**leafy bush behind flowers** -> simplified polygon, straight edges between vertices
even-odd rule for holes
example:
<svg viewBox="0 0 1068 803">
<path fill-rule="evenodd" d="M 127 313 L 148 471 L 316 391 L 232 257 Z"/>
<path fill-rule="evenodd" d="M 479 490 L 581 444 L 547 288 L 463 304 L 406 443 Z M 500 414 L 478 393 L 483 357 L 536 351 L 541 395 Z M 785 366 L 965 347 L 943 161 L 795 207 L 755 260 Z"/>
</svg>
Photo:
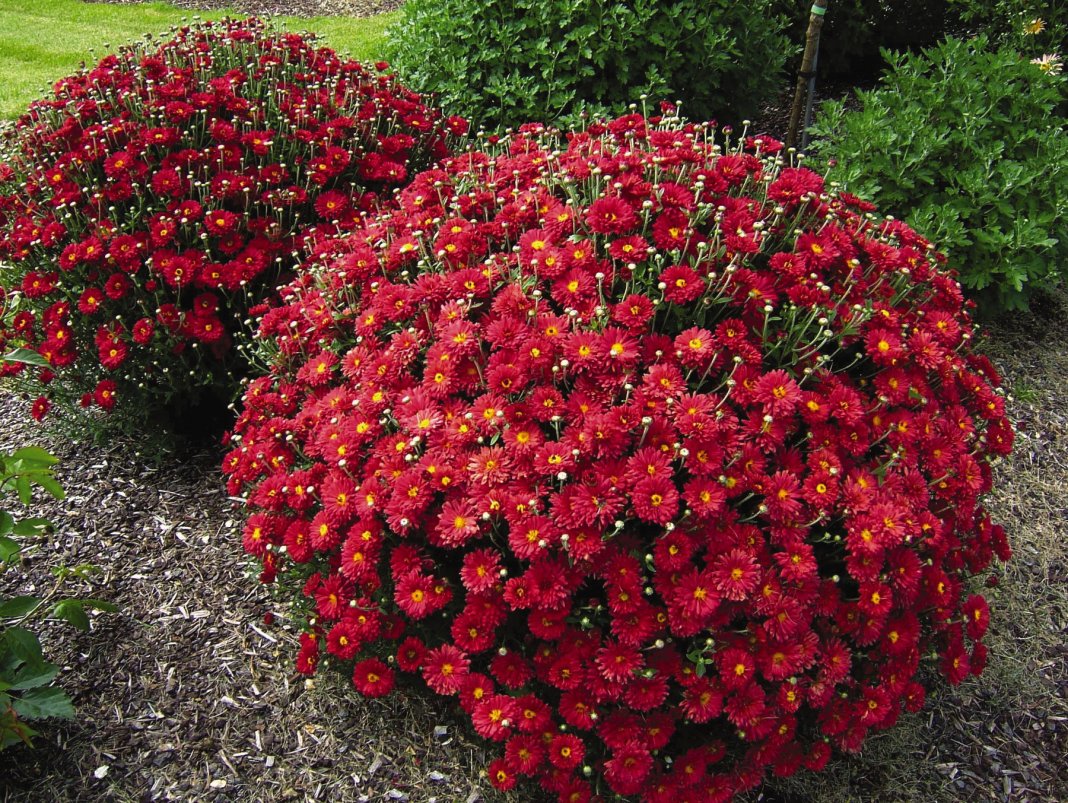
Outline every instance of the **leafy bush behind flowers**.
<svg viewBox="0 0 1068 803">
<path fill-rule="evenodd" d="M 774 95 L 792 43 L 782 34 L 788 22 L 768 0 L 740 3 L 724 0 L 633 0 L 629 3 L 575 2 L 571 0 L 407 0 L 402 7 L 403 19 L 390 31 L 390 57 L 404 79 L 420 91 L 435 92 L 443 106 L 488 127 L 514 126 L 534 120 L 574 119 L 582 110 L 622 112 L 643 92 L 657 99 L 682 99 L 689 114 L 702 117 L 717 115 L 721 121 L 737 120 L 758 110 L 761 100 Z"/>
<path fill-rule="evenodd" d="M 209 391 L 229 403 L 246 368 L 235 342 L 251 308 L 271 292 L 309 238 L 352 228 L 379 197 L 446 152 L 447 131 L 463 132 L 463 120 L 444 121 L 390 75 L 342 58 L 301 35 L 275 32 L 258 20 L 182 27 L 170 41 L 134 45 L 55 85 L 53 99 L 36 102 L 11 133 L 9 164 L 0 166 L 0 276 L 7 290 L 6 342 L 35 349 L 52 364 L 32 379 L 47 386 L 32 411 L 42 418 L 53 400 L 110 410 L 116 406 L 135 419 Z M 4 373 L 20 372 L 23 365 L 10 365 Z"/>
<path fill-rule="evenodd" d="M 819 174 L 782 163 L 779 142 L 749 138 L 720 147 L 710 127 L 631 115 L 569 137 L 531 127 L 486 153 L 473 151 L 414 178 L 395 210 L 332 245 L 330 266 L 310 270 L 283 292 L 288 303 L 264 315 L 258 342 L 274 367 L 249 386 L 224 466 L 231 492 L 248 498 L 243 544 L 308 616 L 296 667 L 309 676 L 325 663 L 343 667 L 363 695 L 384 696 L 408 676 L 458 700 L 480 735 L 502 746 L 488 776 L 503 790 L 529 775 L 567 802 L 608 790 L 647 801 L 724 800 L 774 774 L 821 768 L 834 750 L 856 751 L 868 734 L 921 707 L 935 670 L 955 684 L 984 667 L 988 604 L 966 590 L 966 579 L 1011 554 L 1003 532 L 982 507 L 993 459 L 1010 451 L 1013 436 L 992 365 L 969 349 L 973 331 L 960 290 L 928 241 L 900 222 L 880 219 L 858 198 L 828 193 Z"/>
<path fill-rule="evenodd" d="M 876 90 L 857 92 L 861 108 L 849 112 L 842 101 L 825 103 L 817 119 L 813 147 L 821 156 L 835 162 L 828 175 L 935 238 L 959 267 L 961 282 L 988 312 L 1026 308 L 1034 291 L 1055 289 L 1060 281 L 1059 268 L 1068 255 L 1068 144 L 1064 134 L 1065 77 L 1044 70 L 1011 47 L 991 48 L 984 36 L 968 41 L 950 38 L 918 55 L 888 55 L 891 66 Z"/>
</svg>

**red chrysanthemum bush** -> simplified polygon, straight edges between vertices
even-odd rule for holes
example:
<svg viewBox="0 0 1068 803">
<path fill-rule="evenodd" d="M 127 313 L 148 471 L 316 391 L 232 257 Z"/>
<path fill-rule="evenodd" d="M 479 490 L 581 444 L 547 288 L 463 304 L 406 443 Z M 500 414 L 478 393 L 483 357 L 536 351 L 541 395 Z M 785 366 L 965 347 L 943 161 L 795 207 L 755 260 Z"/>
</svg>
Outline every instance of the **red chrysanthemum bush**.
<svg viewBox="0 0 1068 803">
<path fill-rule="evenodd" d="M 1013 438 L 992 364 L 970 350 L 973 331 L 959 288 L 927 241 L 900 222 L 878 219 L 859 199 L 829 192 L 816 172 L 784 165 L 778 141 L 755 139 L 718 147 L 708 127 L 630 116 L 568 137 L 529 128 L 489 153 L 467 153 L 415 178 L 392 213 L 333 243 L 332 262 L 301 277 L 261 322 L 260 345 L 271 357 L 271 374 L 250 384 L 225 464 L 230 491 L 248 499 L 243 547 L 263 562 L 262 579 L 290 590 L 308 617 L 296 668 L 309 675 L 326 662 L 344 667 L 362 694 L 385 695 L 406 675 L 458 700 L 477 733 L 502 747 L 488 774 L 502 790 L 528 775 L 567 802 L 610 791 L 648 801 L 724 800 L 774 774 L 821 768 L 834 748 L 855 752 L 867 736 L 924 703 L 924 682 L 939 672 L 953 684 L 983 668 L 987 604 L 966 590 L 967 579 L 1010 555 L 1004 534 L 981 506 L 993 458 L 1008 452 Z"/>
<path fill-rule="evenodd" d="M 276 32 L 257 20 L 214 22 L 175 31 L 172 40 L 133 45 L 56 84 L 53 98 L 36 102 L 8 136 L 9 161 L 0 167 L 0 278 L 6 288 L 5 344 L 32 347 L 51 363 L 44 371 L 8 363 L 2 372 L 37 371 L 34 380 L 47 386 L 33 413 L 43 416 L 51 398 L 110 411 L 114 406 L 135 417 L 211 388 L 229 402 L 246 367 L 236 347 L 250 308 L 264 299 L 304 250 L 306 239 L 352 229 L 375 202 L 447 152 L 447 135 L 464 131 L 462 119 L 445 120 L 387 73 L 342 58 L 303 35 Z"/>
</svg>

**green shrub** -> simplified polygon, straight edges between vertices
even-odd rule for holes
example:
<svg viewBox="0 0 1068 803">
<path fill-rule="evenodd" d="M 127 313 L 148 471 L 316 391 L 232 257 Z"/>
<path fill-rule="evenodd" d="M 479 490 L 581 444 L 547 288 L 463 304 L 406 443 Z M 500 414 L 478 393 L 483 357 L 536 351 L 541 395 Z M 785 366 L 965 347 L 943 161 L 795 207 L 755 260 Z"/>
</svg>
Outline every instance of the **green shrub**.
<svg viewBox="0 0 1068 803">
<path fill-rule="evenodd" d="M 777 85 L 791 45 L 783 35 L 786 20 L 772 11 L 773 0 L 736 3 L 729 0 L 636 0 L 628 4 L 566 0 L 505 0 L 488 4 L 479 0 L 408 0 L 402 21 L 391 31 L 392 62 L 412 89 L 437 92 L 441 103 L 452 112 L 471 116 L 476 123 L 490 126 L 559 119 L 584 109 L 620 111 L 644 92 L 658 100 L 683 100 L 688 117 L 734 120 L 751 113 Z"/>
<path fill-rule="evenodd" d="M 885 66 L 880 49 L 916 51 L 934 45 L 948 34 L 959 34 L 965 31 L 986 33 L 992 41 L 1016 45 L 1037 56 L 1047 52 L 1063 54 L 1068 44 L 1068 6 L 1061 2 L 1045 3 L 1034 0 L 845 0 L 831 0 L 821 34 L 819 65 L 821 75 L 855 77 L 856 72 Z M 773 11 L 786 17 L 790 22 L 788 33 L 792 42 L 803 43 L 810 15 L 811 0 L 774 0 Z"/>
<path fill-rule="evenodd" d="M 1068 246 L 1068 140 L 1063 136 L 1064 118 L 1059 112 L 1065 79 L 1039 69 L 1010 47 L 992 51 L 982 36 L 970 42 L 951 39 L 919 55 L 886 55 L 892 66 L 876 90 L 858 93 L 861 109 L 847 112 L 845 102 L 825 103 L 813 129 L 816 153 L 835 162 L 829 177 L 866 196 L 942 245 L 952 265 L 959 271 L 961 283 L 987 310 L 1025 308 L 1031 291 L 1054 286 Z"/>
<path fill-rule="evenodd" d="M 949 0 L 951 6 L 956 8 L 962 20 L 969 25 L 979 27 L 995 40 L 1019 45 L 1029 51 L 1033 48 L 1048 52 L 1055 51 L 1063 54 L 1068 44 L 1068 5 L 1058 0 L 1043 3 L 1039 0 Z"/>
</svg>

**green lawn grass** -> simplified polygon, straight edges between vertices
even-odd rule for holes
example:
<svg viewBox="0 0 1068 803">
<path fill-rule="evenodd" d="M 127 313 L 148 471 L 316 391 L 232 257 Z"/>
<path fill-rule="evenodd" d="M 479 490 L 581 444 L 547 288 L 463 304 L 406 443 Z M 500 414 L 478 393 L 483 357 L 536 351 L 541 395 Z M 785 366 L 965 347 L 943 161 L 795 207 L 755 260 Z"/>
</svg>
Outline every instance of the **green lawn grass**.
<svg viewBox="0 0 1068 803">
<path fill-rule="evenodd" d="M 43 96 L 54 81 L 76 69 L 80 63 L 95 61 L 105 54 L 107 45 L 114 47 L 131 42 L 147 34 L 161 34 L 171 26 L 190 20 L 194 12 L 161 3 L 115 5 L 102 3 L 86 3 L 79 0 L 0 0 L 0 118 L 10 119 L 19 115 L 33 99 Z M 379 58 L 386 27 L 398 16 L 394 13 L 363 19 L 344 17 L 297 18 L 289 17 L 276 18 L 276 23 L 292 30 L 306 30 L 321 34 L 328 45 L 359 60 L 373 61 Z M 226 16 L 226 11 L 200 12 L 200 16 L 213 19 Z"/>
</svg>

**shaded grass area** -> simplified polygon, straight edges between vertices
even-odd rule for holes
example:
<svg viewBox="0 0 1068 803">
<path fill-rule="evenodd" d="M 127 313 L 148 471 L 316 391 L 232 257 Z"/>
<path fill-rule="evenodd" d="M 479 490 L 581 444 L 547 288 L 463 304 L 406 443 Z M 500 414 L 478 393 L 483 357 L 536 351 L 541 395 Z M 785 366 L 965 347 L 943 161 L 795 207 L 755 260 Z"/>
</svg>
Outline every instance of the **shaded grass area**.
<svg viewBox="0 0 1068 803">
<path fill-rule="evenodd" d="M 158 34 L 192 19 L 192 12 L 162 3 L 112 4 L 89 4 L 74 0 L 0 0 L 0 118 L 11 119 L 22 113 L 31 101 L 44 95 L 54 81 L 72 72 L 83 62 L 91 62 L 102 57 L 110 46 L 117 47 L 144 37 L 148 33 Z M 394 13 L 367 18 L 339 17 L 318 17 L 314 18 L 276 17 L 277 25 L 296 31 L 308 30 L 320 34 L 326 44 L 359 60 L 372 61 L 378 59 L 386 28 L 398 16 Z M 196 15 L 206 19 L 219 19 L 229 15 L 226 11 L 204 11 Z"/>
</svg>

